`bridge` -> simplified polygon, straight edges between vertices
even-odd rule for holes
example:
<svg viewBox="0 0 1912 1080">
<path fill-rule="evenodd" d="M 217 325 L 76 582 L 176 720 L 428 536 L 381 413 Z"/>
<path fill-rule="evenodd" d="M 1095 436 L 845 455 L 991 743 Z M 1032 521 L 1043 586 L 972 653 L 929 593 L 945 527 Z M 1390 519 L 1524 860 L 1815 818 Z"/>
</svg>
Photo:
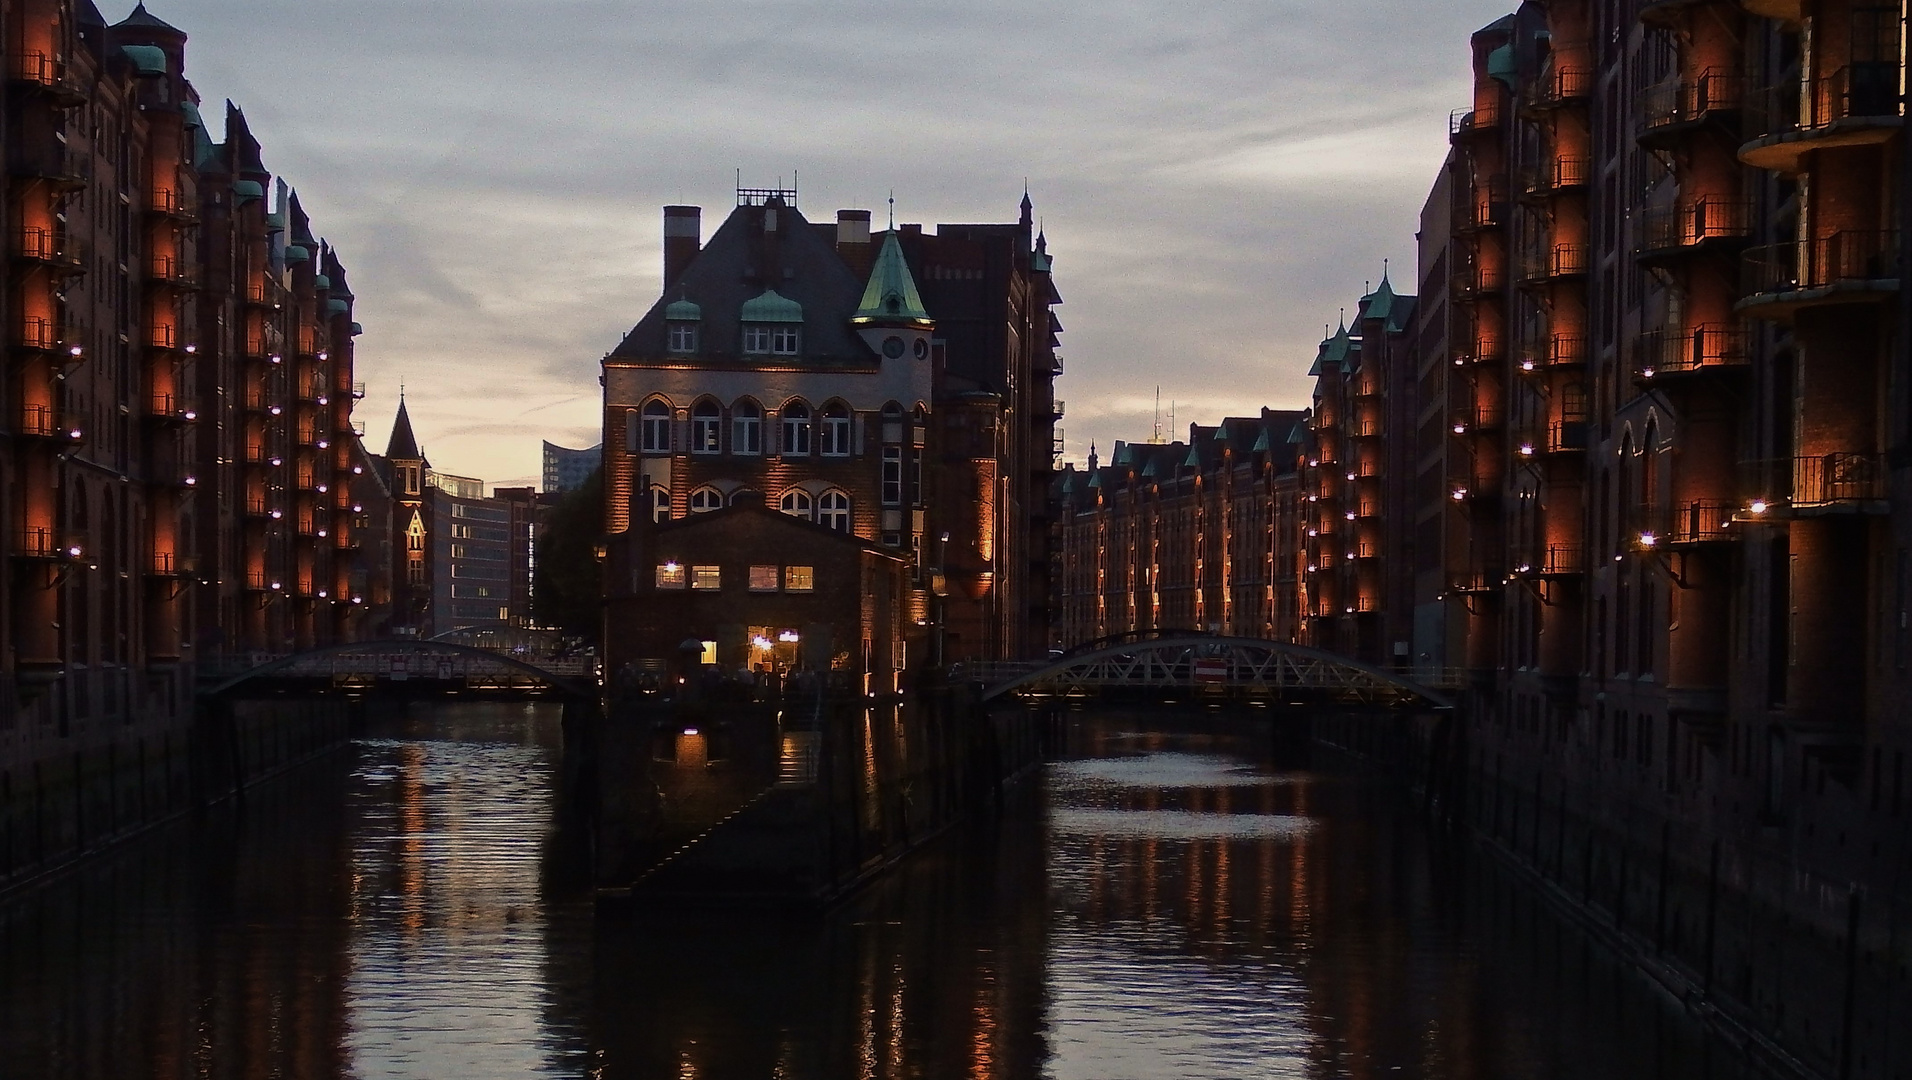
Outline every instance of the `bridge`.
<svg viewBox="0 0 1912 1080">
<path fill-rule="evenodd" d="M 1462 673 L 1449 670 L 1396 671 L 1369 665 L 1323 650 L 1285 642 L 1174 631 L 1123 635 L 1086 644 L 1045 662 L 967 664 L 953 676 L 981 687 L 984 702 L 1013 698 L 1029 701 L 1099 698 L 1223 700 L 1252 703 L 1452 710 L 1456 703 L 1450 693 L 1463 685 Z"/>
<path fill-rule="evenodd" d="M 213 699 L 270 694 L 362 696 L 376 690 L 413 696 L 464 695 L 500 698 L 541 698 L 593 702 L 597 699 L 595 667 L 589 658 L 520 657 L 510 653 L 464 645 L 452 640 L 396 638 L 331 646 L 288 655 L 241 657 L 200 668 L 201 699 Z"/>
</svg>

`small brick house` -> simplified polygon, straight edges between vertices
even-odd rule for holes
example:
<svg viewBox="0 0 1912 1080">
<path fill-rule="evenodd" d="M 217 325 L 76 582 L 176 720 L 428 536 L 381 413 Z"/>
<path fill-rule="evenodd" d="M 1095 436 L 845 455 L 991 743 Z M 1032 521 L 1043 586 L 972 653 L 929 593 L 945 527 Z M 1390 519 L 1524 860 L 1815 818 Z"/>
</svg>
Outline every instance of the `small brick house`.
<svg viewBox="0 0 1912 1080">
<path fill-rule="evenodd" d="M 608 599 L 605 615 L 607 671 L 616 672 L 632 661 L 675 659 L 686 640 L 703 643 L 702 662 L 730 672 L 838 671 L 864 677 L 869 691 L 898 690 L 901 673 L 920 658 L 922 633 L 909 616 L 909 564 L 902 554 L 804 519 L 768 509 L 747 492 L 729 507 L 657 524 L 644 532 L 642 548 L 628 561 L 629 587 Z"/>
</svg>

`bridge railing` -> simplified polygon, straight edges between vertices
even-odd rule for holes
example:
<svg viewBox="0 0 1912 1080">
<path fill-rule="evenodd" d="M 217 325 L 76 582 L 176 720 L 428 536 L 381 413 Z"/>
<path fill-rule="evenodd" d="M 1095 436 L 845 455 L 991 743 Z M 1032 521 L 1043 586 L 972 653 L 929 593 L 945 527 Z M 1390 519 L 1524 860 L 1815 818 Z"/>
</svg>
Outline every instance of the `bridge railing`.
<svg viewBox="0 0 1912 1080">
<path fill-rule="evenodd" d="M 295 660 L 278 674 L 292 678 L 337 677 L 447 679 L 525 675 L 522 671 L 510 668 L 504 661 L 517 661 L 559 678 L 594 679 L 598 675 L 595 657 L 529 657 L 500 651 L 487 656 L 416 651 L 397 651 L 369 648 L 363 652 L 337 652 Z M 221 683 L 274 663 L 291 659 L 295 654 L 252 654 L 217 657 L 197 664 L 197 674 L 202 683 Z"/>
</svg>

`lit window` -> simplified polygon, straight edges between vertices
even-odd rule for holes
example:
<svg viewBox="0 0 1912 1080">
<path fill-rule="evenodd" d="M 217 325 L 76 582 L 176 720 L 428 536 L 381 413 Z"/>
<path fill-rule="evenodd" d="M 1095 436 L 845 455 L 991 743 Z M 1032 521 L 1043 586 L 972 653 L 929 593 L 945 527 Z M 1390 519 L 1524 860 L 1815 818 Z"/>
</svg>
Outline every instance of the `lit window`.
<svg viewBox="0 0 1912 1080">
<path fill-rule="evenodd" d="M 850 455 L 851 418 L 847 408 L 839 403 L 828 406 L 824 411 L 818 429 L 820 452 L 827 456 L 846 456 Z"/>
<path fill-rule="evenodd" d="M 696 489 L 691 493 L 689 503 L 691 513 L 696 514 L 709 512 L 722 508 L 724 501 L 721 493 L 714 487 L 707 486 Z"/>
<path fill-rule="evenodd" d="M 756 455 L 762 452 L 762 410 L 755 402 L 744 400 L 733 406 L 733 428 L 732 453 L 743 455 Z"/>
<path fill-rule="evenodd" d="M 746 325 L 743 329 L 743 352 L 750 354 L 765 354 L 771 352 L 771 332 L 769 327 L 760 325 Z"/>
<path fill-rule="evenodd" d="M 784 570 L 784 583 L 786 591 L 797 592 L 808 592 L 814 590 L 814 568 L 810 566 L 786 566 Z"/>
<path fill-rule="evenodd" d="M 811 414 L 807 406 L 800 402 L 790 402 L 782 411 L 782 456 L 806 456 L 810 454 Z"/>
<path fill-rule="evenodd" d="M 660 400 L 653 400 L 644 406 L 642 412 L 641 451 L 649 453 L 668 453 L 671 448 L 671 417 L 669 405 Z"/>
<path fill-rule="evenodd" d="M 851 530 L 851 501 L 847 493 L 837 490 L 832 490 L 825 493 L 818 503 L 817 522 L 847 535 Z"/>
<path fill-rule="evenodd" d="M 709 565 L 700 565 L 692 567 L 691 578 L 691 586 L 692 590 L 711 591 L 721 589 L 721 574 L 719 566 Z"/>
<path fill-rule="evenodd" d="M 722 409 L 716 402 L 705 400 L 693 407 L 691 426 L 691 451 L 697 454 L 718 454 L 721 450 L 720 436 Z"/>
<path fill-rule="evenodd" d="M 685 587 L 686 581 L 685 569 L 682 565 L 674 562 L 667 562 L 657 565 L 655 579 L 657 589 L 681 589 Z"/>
<path fill-rule="evenodd" d="M 753 592 L 776 592 L 779 587 L 779 567 L 775 565 L 752 565 L 749 569 L 749 589 Z"/>
<path fill-rule="evenodd" d="M 698 324 L 690 322 L 673 322 L 669 324 L 668 347 L 670 352 L 680 354 L 695 353 L 698 348 Z"/>
<path fill-rule="evenodd" d="M 796 355 L 800 350 L 800 327 L 793 325 L 779 325 L 771 331 L 772 342 L 770 351 L 780 355 Z"/>
<path fill-rule="evenodd" d="M 811 520 L 814 503 L 809 493 L 801 489 L 793 489 L 785 493 L 780 502 L 779 508 L 782 513 L 805 520 Z"/>
</svg>

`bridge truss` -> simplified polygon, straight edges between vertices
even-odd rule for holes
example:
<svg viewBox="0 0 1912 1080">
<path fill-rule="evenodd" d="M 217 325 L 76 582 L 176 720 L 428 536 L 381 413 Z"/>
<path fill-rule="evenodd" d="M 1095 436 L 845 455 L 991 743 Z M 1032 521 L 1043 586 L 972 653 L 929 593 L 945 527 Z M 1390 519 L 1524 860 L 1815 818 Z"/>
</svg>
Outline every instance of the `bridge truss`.
<svg viewBox="0 0 1912 1080">
<path fill-rule="evenodd" d="M 968 665 L 960 675 L 983 686 L 984 701 L 1013 696 L 1026 699 L 1079 698 L 1121 696 L 1131 698 L 1213 697 L 1252 701 L 1452 709 L 1455 702 L 1445 692 L 1460 687 L 1459 674 L 1447 671 L 1396 672 L 1360 663 L 1332 653 L 1294 644 L 1254 639 L 1178 635 L 1151 641 L 1123 642 L 1042 663 Z"/>
<path fill-rule="evenodd" d="M 327 647 L 293 655 L 238 658 L 217 669 L 202 667 L 200 674 L 205 697 L 264 690 L 322 692 L 356 695 L 379 689 L 408 689 L 423 692 L 472 692 L 503 696 L 595 697 L 595 672 L 588 660 L 540 658 L 530 662 L 499 652 L 438 640 L 394 639 Z"/>
</svg>

